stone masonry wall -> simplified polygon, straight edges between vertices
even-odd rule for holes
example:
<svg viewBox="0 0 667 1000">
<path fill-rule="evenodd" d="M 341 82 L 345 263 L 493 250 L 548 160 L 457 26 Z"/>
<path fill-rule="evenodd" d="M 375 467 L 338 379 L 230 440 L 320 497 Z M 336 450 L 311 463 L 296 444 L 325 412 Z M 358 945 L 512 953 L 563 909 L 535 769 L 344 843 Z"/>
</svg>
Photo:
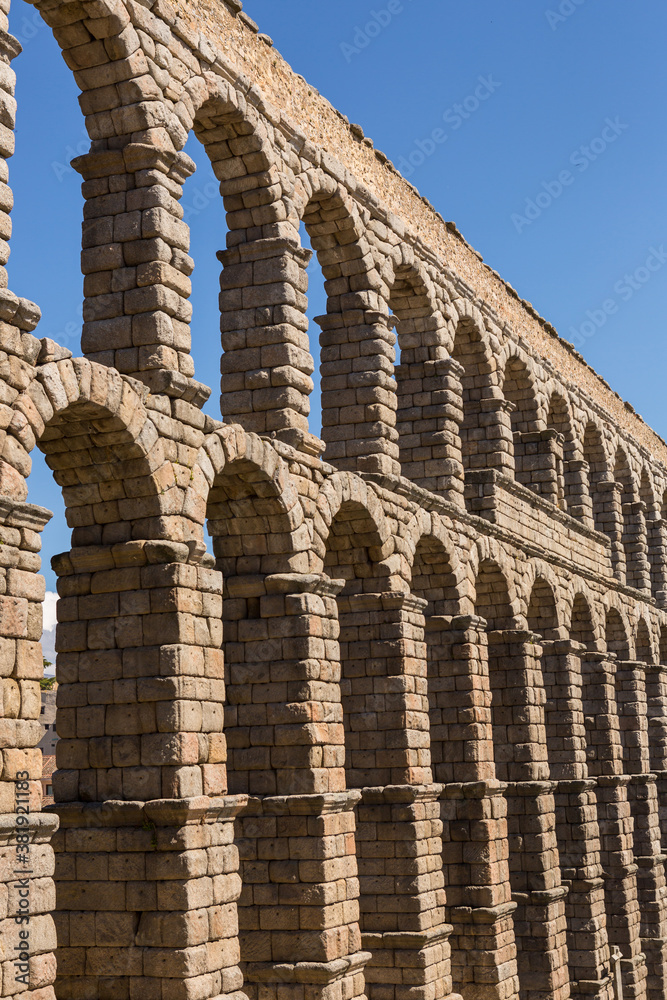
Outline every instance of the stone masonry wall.
<svg viewBox="0 0 667 1000">
<path fill-rule="evenodd" d="M 36 1000 L 463 1000 L 667 1000 L 667 447 L 397 173 L 373 144 L 288 67 L 236 0 L 37 0 L 79 88 L 91 147 L 74 162 L 83 179 L 84 320 L 80 358 L 36 333 L 40 310 L 12 294 L 0 267 L 0 996 Z M 194 165 L 182 150 L 192 130 L 206 147 L 227 213 L 228 235 L 221 252 L 221 422 L 201 413 L 211 390 L 197 379 L 190 353 L 190 238 L 178 200 Z M 41 533 L 50 514 L 27 499 L 33 448 L 40 448 L 64 496 L 72 546 L 52 561 L 58 577 L 57 752 L 53 807 L 40 812 Z M 0 266 L 8 257 L 15 41 L 7 33 L 6 4 L 0 14 Z M 322 270 L 328 302 L 320 326 L 323 439 L 308 430 L 313 367 L 302 222 Z"/>
</svg>

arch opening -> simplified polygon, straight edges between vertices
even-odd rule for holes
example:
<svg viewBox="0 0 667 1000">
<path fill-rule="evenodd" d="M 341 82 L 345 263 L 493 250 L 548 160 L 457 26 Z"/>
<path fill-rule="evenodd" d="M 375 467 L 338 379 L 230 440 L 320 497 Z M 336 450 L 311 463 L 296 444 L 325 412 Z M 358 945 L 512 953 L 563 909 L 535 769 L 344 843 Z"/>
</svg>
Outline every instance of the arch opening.
<svg viewBox="0 0 667 1000">
<path fill-rule="evenodd" d="M 550 489 L 550 499 L 563 510 L 576 514 L 576 498 L 578 494 L 579 478 L 573 465 L 574 457 L 574 439 L 569 407 L 565 397 L 558 392 L 554 392 L 551 397 L 547 419 L 547 430 L 546 449 L 550 457 L 550 467 L 554 477 Z"/>
<path fill-rule="evenodd" d="M 512 406 L 510 419 L 513 439 L 515 480 L 538 494 L 542 493 L 544 478 L 542 466 L 542 436 L 539 421 L 537 402 L 533 379 L 526 364 L 519 357 L 512 357 L 507 362 L 504 373 L 503 392 L 505 398 Z"/>
<path fill-rule="evenodd" d="M 498 434 L 493 431 L 498 419 L 497 406 L 498 401 L 492 398 L 492 373 L 494 369 L 481 334 L 473 322 L 462 320 L 458 325 L 450 356 L 463 367 L 461 380 L 463 391 L 463 419 L 460 430 L 462 462 L 465 474 L 496 466 L 501 443 Z"/>
<path fill-rule="evenodd" d="M 613 539 L 614 529 L 613 520 L 606 509 L 607 490 L 602 488 L 602 484 L 607 482 L 609 476 L 607 459 L 600 431 L 594 423 L 589 422 L 585 429 L 583 441 L 583 456 L 584 462 L 582 470 L 586 487 L 581 502 L 585 509 L 584 518 L 589 521 L 596 530 L 604 533 Z"/>
</svg>

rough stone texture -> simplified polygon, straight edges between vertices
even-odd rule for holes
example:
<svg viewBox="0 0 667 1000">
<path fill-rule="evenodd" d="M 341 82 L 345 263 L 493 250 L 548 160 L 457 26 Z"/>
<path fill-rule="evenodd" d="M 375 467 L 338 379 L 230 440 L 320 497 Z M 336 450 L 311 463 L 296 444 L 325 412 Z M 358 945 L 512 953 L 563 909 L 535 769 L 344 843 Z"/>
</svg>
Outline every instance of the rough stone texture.
<svg viewBox="0 0 667 1000">
<path fill-rule="evenodd" d="M 667 947 L 667 447 L 401 177 L 367 139 L 290 69 L 235 0 L 43 0 L 37 3 L 78 83 L 92 148 L 75 162 L 83 178 L 84 321 L 81 358 L 34 334 L 40 311 L 8 290 L 0 269 L 0 996 L 37 1000 L 340 1000 L 487 1000 L 597 998 L 665 1000 Z M 196 379 L 189 351 L 189 236 L 178 201 L 193 165 L 181 149 L 194 128 L 220 181 L 230 231 L 221 257 L 222 423 L 200 413 L 210 390 Z M 59 589 L 56 805 L 40 813 L 41 529 L 50 515 L 26 500 L 32 449 L 40 447 L 64 494 L 72 548 L 54 559 Z M 321 326 L 323 441 L 307 429 L 313 367 L 306 314 L 308 254 L 299 243 L 302 220 L 323 272 L 328 300 Z M 12 154 L 14 42 L 1 9 L 0 265 L 7 262 L 11 197 L 5 160 Z M 19 980 L 13 960 L 24 897 L 30 907 L 28 972 Z M 29 843 L 28 897 L 17 873 L 17 847 Z"/>
</svg>

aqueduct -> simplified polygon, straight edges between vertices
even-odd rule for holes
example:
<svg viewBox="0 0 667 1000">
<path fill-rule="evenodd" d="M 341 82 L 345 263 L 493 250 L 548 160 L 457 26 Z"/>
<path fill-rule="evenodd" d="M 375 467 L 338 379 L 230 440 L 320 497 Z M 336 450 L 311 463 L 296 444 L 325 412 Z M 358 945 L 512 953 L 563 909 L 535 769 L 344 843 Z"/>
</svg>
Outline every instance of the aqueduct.
<svg viewBox="0 0 667 1000">
<path fill-rule="evenodd" d="M 3 997 L 72 1000 L 441 1000 L 591 1000 L 664 1000 L 667 995 L 667 447 L 414 189 L 362 133 L 292 71 L 235 0 L 40 0 L 36 4 L 74 74 L 92 146 L 75 164 L 84 181 L 82 358 L 36 334 L 40 311 L 0 282 L 0 830 L 0 955 Z M 201 413 L 210 390 L 197 380 L 189 351 L 190 237 L 178 201 L 193 164 L 182 149 L 194 129 L 220 183 L 229 230 L 221 259 L 222 422 Z M 40 809 L 41 531 L 49 512 L 26 501 L 32 450 L 39 447 L 64 495 L 72 548 L 58 557 L 58 766 L 53 809 Z M 4 0 L 0 37 L 1 262 L 8 258 L 15 41 L 8 33 Z M 320 322 L 323 440 L 310 433 L 307 418 L 313 389 L 303 223 L 323 273 L 328 307 Z"/>
</svg>

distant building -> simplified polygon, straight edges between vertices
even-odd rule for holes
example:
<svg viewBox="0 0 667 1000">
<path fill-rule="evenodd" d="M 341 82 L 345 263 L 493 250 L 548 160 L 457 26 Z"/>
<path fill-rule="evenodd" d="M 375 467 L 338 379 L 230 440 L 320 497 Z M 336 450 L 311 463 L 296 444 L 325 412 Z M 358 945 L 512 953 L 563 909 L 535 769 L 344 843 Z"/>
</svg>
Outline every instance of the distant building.
<svg viewBox="0 0 667 1000">
<path fill-rule="evenodd" d="M 56 758 L 54 754 L 45 755 L 43 757 L 41 782 L 42 786 L 42 806 L 54 803 L 53 790 L 53 774 L 56 769 Z"/>
<path fill-rule="evenodd" d="M 58 740 L 56 729 L 56 702 L 57 684 L 54 682 L 53 688 L 48 690 L 42 690 L 41 695 L 41 709 L 40 720 L 43 726 L 43 735 L 38 745 L 44 755 L 46 756 L 55 754 L 55 746 Z"/>
</svg>

